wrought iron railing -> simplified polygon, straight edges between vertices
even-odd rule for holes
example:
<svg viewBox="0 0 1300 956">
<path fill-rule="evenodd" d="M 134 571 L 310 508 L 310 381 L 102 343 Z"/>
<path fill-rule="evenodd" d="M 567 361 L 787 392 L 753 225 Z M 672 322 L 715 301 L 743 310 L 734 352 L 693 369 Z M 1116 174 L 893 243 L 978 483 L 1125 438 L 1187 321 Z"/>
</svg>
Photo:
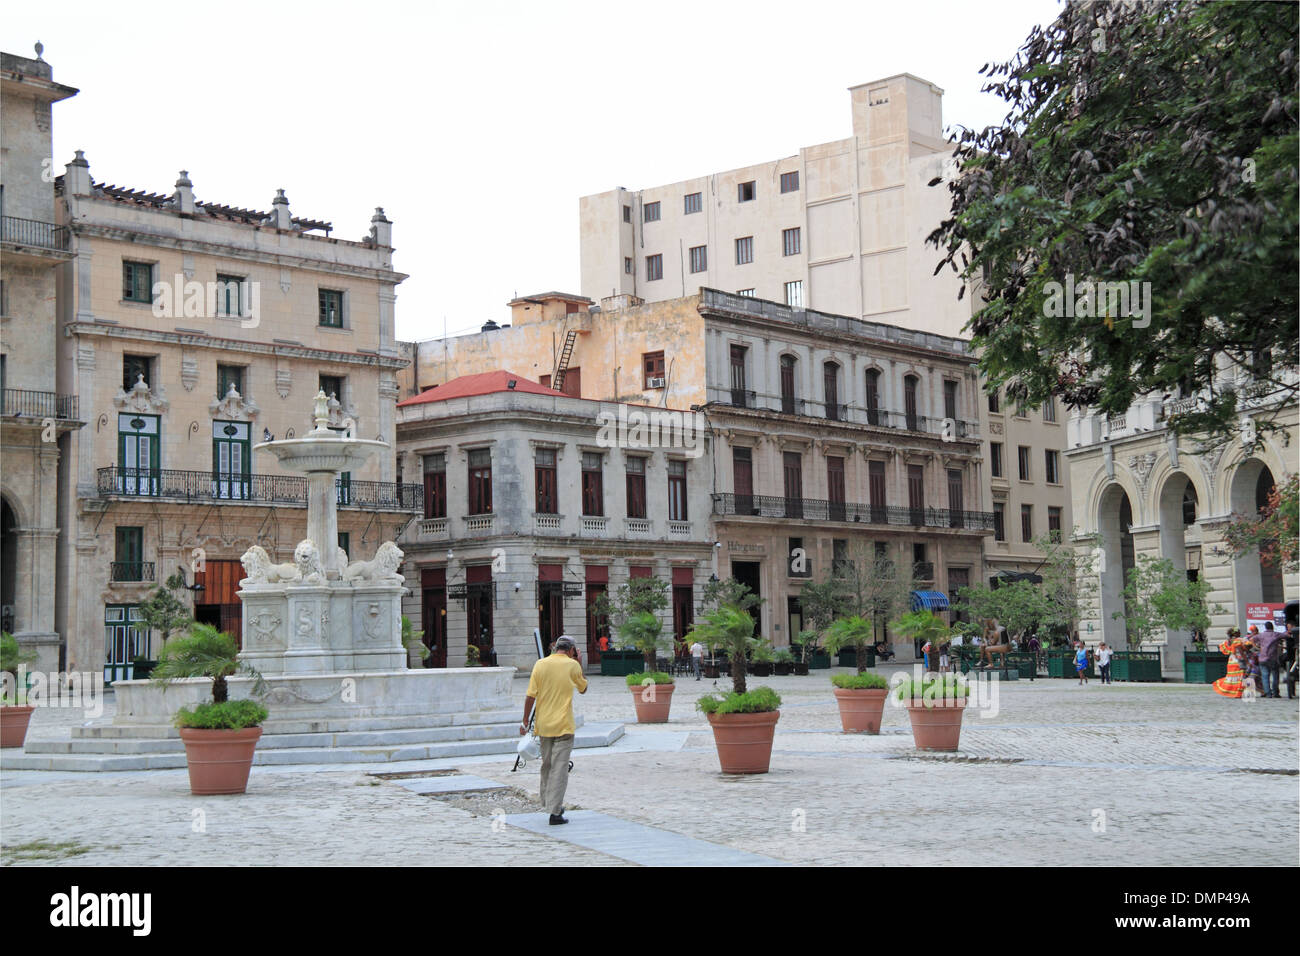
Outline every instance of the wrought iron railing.
<svg viewBox="0 0 1300 956">
<path fill-rule="evenodd" d="M 59 251 L 67 251 L 69 247 L 69 232 L 67 227 L 48 222 L 5 216 L 0 219 L 0 241 L 16 245 L 41 248 Z"/>
<path fill-rule="evenodd" d="M 125 562 L 113 561 L 111 565 L 111 582 L 153 582 L 155 578 L 155 563 L 138 561 L 134 562 Z"/>
<path fill-rule="evenodd" d="M 955 418 L 941 418 L 888 410 L 880 407 L 868 408 L 841 402 L 829 403 L 813 399 L 797 399 L 747 390 L 740 396 L 733 388 L 712 388 L 708 389 L 710 401 L 724 406 L 772 411 L 875 427 L 904 430 L 934 435 L 951 439 L 977 439 L 979 435 L 978 423 Z"/>
<path fill-rule="evenodd" d="M 231 476 L 199 471 L 105 467 L 97 471 L 97 494 L 101 497 L 129 496 L 148 497 L 195 502 L 241 501 L 257 503 L 303 505 L 307 504 L 307 479 L 302 477 L 263 475 Z M 422 485 L 414 483 L 396 483 L 352 480 L 336 482 L 340 507 L 416 512 L 422 512 Z"/>
<path fill-rule="evenodd" d="M 19 416 L 39 418 L 49 418 L 73 420 L 77 418 L 78 406 L 77 396 L 69 395 L 62 395 L 51 392 L 7 388 L 3 390 L 2 407 L 2 415 L 7 416 Z"/>
<path fill-rule="evenodd" d="M 993 530 L 993 512 L 955 510 L 931 508 L 914 508 L 765 495 L 738 495 L 730 493 L 713 494 L 713 511 L 715 515 L 757 516 L 771 518 L 782 518 L 935 528 L 958 528 L 976 531 Z"/>
</svg>

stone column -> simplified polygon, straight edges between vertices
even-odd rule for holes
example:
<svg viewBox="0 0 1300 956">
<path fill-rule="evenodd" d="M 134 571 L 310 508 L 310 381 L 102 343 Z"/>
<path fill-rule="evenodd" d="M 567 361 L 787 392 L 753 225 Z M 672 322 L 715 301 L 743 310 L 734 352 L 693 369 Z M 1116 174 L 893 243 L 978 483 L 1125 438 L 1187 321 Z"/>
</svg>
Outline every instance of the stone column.
<svg viewBox="0 0 1300 956">
<path fill-rule="evenodd" d="M 317 546 L 328 577 L 337 578 L 340 573 L 337 556 L 338 543 L 336 471 L 314 471 L 307 474 L 308 488 L 308 522 L 307 537 Z"/>
</svg>

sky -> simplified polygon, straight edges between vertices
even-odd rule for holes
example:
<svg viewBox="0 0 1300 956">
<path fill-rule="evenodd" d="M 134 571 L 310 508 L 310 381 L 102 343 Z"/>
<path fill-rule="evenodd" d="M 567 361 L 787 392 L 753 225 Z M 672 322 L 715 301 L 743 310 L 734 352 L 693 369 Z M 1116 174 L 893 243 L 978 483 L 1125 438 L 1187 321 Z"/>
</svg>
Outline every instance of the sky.
<svg viewBox="0 0 1300 956">
<path fill-rule="evenodd" d="M 487 320 L 507 321 L 510 297 L 550 290 L 579 292 L 578 197 L 621 186 L 638 189 L 796 154 L 800 148 L 851 135 L 848 87 L 907 71 L 944 89 L 944 127 L 980 127 L 1001 121 L 1006 106 L 982 89 L 981 65 L 1010 58 L 1036 24 L 1047 24 L 1060 12 L 1057 0 L 913 0 L 904 4 L 874 0 L 582 2 L 578 0 L 348 3 L 281 0 L 196 4 L 67 0 L 57 5 L 10 4 L 0 22 L 0 49 L 29 57 L 39 39 L 57 80 L 82 92 L 54 106 L 55 169 L 83 148 L 94 180 L 170 195 L 179 170 L 188 169 L 197 199 L 266 211 L 277 188 L 285 188 L 294 216 L 331 221 L 337 238 L 364 238 L 376 205 L 394 222 L 394 268 L 411 276 L 397 287 L 397 335 L 406 341 L 476 330 Z"/>
</svg>

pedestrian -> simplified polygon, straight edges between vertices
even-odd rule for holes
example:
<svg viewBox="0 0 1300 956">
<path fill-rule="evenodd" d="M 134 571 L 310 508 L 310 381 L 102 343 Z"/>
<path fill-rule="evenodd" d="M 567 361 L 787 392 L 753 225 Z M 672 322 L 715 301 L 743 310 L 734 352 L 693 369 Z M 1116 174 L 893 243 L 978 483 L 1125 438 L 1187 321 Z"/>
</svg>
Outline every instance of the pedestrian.
<svg viewBox="0 0 1300 956">
<path fill-rule="evenodd" d="M 1298 636 L 1298 626 L 1292 623 L 1287 629 L 1283 641 L 1282 670 L 1288 689 L 1288 700 L 1296 697 L 1297 678 L 1300 673 L 1297 650 Z"/>
<path fill-rule="evenodd" d="M 598 644 L 600 652 L 603 653 L 609 651 L 609 639 L 607 635 L 601 635 Z"/>
<path fill-rule="evenodd" d="M 1279 660 L 1282 647 L 1281 636 L 1274 628 L 1273 622 L 1269 621 L 1263 624 L 1263 632 L 1260 636 L 1258 660 L 1262 678 L 1262 695 L 1267 698 L 1280 698 L 1279 673 Z"/>
<path fill-rule="evenodd" d="M 1036 633 L 1031 635 L 1027 644 L 1028 650 L 1033 657 L 1033 666 L 1030 677 L 1031 681 L 1035 679 L 1039 663 L 1039 659 L 1041 648 L 1041 643 Z"/>
<path fill-rule="evenodd" d="M 950 644 L 944 642 L 939 649 L 939 653 L 940 673 L 946 673 L 950 671 L 949 656 Z"/>
<path fill-rule="evenodd" d="M 1246 647 L 1247 643 L 1241 636 L 1238 628 L 1228 628 L 1227 639 L 1219 645 L 1219 651 L 1228 658 L 1225 676 L 1215 681 L 1213 685 L 1215 692 L 1224 697 L 1235 699 L 1242 698 L 1244 691 L 1243 679 L 1245 672 Z"/>
<path fill-rule="evenodd" d="M 697 681 L 701 680 L 701 675 L 702 661 L 705 649 L 701 643 L 697 640 L 691 645 L 690 650 L 694 675 Z"/>
<path fill-rule="evenodd" d="M 581 660 L 573 640 L 566 635 L 557 639 L 552 654 L 534 664 L 527 689 L 520 735 L 527 734 L 529 721 L 536 705 L 535 726 L 541 749 L 540 798 L 549 815 L 549 825 L 567 824 L 568 820 L 563 815 L 563 803 L 576 728 L 573 712 L 573 688 L 585 694 L 588 684 L 583 675 Z"/>
<path fill-rule="evenodd" d="M 1088 653 L 1086 647 L 1081 641 L 1075 644 L 1075 666 L 1079 679 L 1079 686 L 1087 684 L 1086 670 L 1088 665 Z"/>
<path fill-rule="evenodd" d="M 924 670 L 928 673 L 931 669 L 931 656 L 932 644 L 928 639 L 922 648 L 924 664 Z"/>
<path fill-rule="evenodd" d="M 1110 674 L 1111 658 L 1113 652 L 1103 640 L 1098 647 L 1096 658 L 1100 672 L 1101 678 L 1103 684 L 1108 684 L 1112 683 Z"/>
</svg>

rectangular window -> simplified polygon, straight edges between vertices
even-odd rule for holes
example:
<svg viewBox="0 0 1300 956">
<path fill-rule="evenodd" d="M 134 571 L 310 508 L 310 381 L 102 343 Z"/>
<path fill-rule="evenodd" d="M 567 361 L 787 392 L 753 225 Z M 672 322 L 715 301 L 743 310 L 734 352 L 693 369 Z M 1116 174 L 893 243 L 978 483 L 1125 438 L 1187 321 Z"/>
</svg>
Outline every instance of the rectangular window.
<svg viewBox="0 0 1300 956">
<path fill-rule="evenodd" d="M 827 495 L 830 520 L 843 521 L 847 520 L 844 458 L 836 456 L 827 456 L 826 460 L 827 470 Z"/>
<path fill-rule="evenodd" d="M 473 515 L 483 515 L 492 513 L 492 482 L 491 453 L 489 449 L 479 449 L 468 452 L 468 481 L 469 487 L 468 514 Z"/>
<path fill-rule="evenodd" d="M 663 270 L 661 253 L 646 257 L 646 277 L 647 281 L 654 281 L 662 279 Z"/>
<path fill-rule="evenodd" d="M 1005 523 L 1005 504 L 1001 502 L 995 502 L 993 506 L 994 528 L 994 537 L 995 541 L 1002 542 L 1006 542 Z"/>
<path fill-rule="evenodd" d="M 583 515 L 592 516 L 604 516 L 602 471 L 603 467 L 603 459 L 601 453 L 585 452 L 582 455 L 582 497 Z"/>
<path fill-rule="evenodd" d="M 1030 460 L 1031 450 L 1029 446 L 1018 446 L 1018 474 L 1020 480 L 1025 481 L 1031 480 L 1031 464 Z"/>
<path fill-rule="evenodd" d="M 152 374 L 152 357 L 129 354 L 123 354 L 123 391 L 130 393 L 138 381 L 142 380 L 146 386 L 155 385 Z"/>
<path fill-rule="evenodd" d="M 842 410 L 838 402 L 838 376 L 839 366 L 832 362 L 827 362 L 824 366 L 824 403 L 825 417 L 829 420 L 840 420 Z"/>
<path fill-rule="evenodd" d="M 119 445 L 118 456 L 120 475 L 117 490 L 124 494 L 141 495 L 157 495 L 159 491 L 159 416 L 150 415 L 118 414 Z"/>
<path fill-rule="evenodd" d="M 707 271 L 707 246 L 690 247 L 690 271 L 692 274 Z"/>
<path fill-rule="evenodd" d="M 247 297 L 245 293 L 245 277 L 217 274 L 216 278 L 217 286 L 217 316 L 243 316 L 247 303 Z"/>
<path fill-rule="evenodd" d="M 332 376 L 321 374 L 318 379 L 320 391 L 323 391 L 327 398 L 332 397 L 342 402 L 343 398 L 344 382 L 344 376 Z"/>
<path fill-rule="evenodd" d="M 625 460 L 627 504 L 627 517 L 632 518 L 645 519 L 647 515 L 646 504 L 646 483 L 645 479 L 646 465 L 646 459 L 641 457 L 630 457 Z"/>
<path fill-rule="evenodd" d="M 554 449 L 543 448 L 536 451 L 535 458 L 536 512 L 542 514 L 558 514 L 556 453 Z"/>
<path fill-rule="evenodd" d="M 322 289 L 318 290 L 319 322 L 320 327 L 343 328 L 344 324 L 343 308 L 344 304 L 344 292 L 335 290 Z"/>
<path fill-rule="evenodd" d="M 1048 511 L 1048 526 L 1049 534 L 1052 540 L 1058 542 L 1061 540 L 1062 507 L 1049 506 Z"/>
<path fill-rule="evenodd" d="M 684 214 L 688 215 L 701 212 L 702 208 L 702 195 L 699 191 L 694 193 L 686 194 L 684 198 Z"/>
<path fill-rule="evenodd" d="M 1032 505 L 1021 505 L 1022 534 L 1022 542 L 1028 543 L 1032 541 L 1033 537 Z"/>
<path fill-rule="evenodd" d="M 793 171 L 780 174 L 780 192 L 783 194 L 799 190 L 799 171 Z"/>
<path fill-rule="evenodd" d="M 668 465 L 668 488 L 669 520 L 684 521 L 688 520 L 687 492 L 686 462 L 679 460 L 669 460 Z"/>
<path fill-rule="evenodd" d="M 802 462 L 800 452 L 783 452 L 783 471 L 786 517 L 802 518 Z"/>
<path fill-rule="evenodd" d="M 128 301 L 148 303 L 153 302 L 153 265 L 148 263 L 132 262 L 123 260 L 123 300 Z"/>
<path fill-rule="evenodd" d="M 730 347 L 731 399 L 732 406 L 747 407 L 746 382 L 746 362 L 747 348 L 743 346 L 734 345 Z"/>
<path fill-rule="evenodd" d="M 1059 484 L 1059 452 L 1055 450 L 1045 450 L 1045 479 L 1048 484 Z"/>
<path fill-rule="evenodd" d="M 879 388 L 880 372 L 876 369 L 868 369 L 865 374 L 865 408 L 868 425 L 878 426 L 882 424 L 879 403 Z"/>
<path fill-rule="evenodd" d="M 964 527 L 964 502 L 962 472 L 956 469 L 947 471 L 948 491 L 949 527 L 958 528 Z"/>
<path fill-rule="evenodd" d="M 143 527 L 120 527 L 116 528 L 115 554 L 111 577 L 112 581 L 144 581 L 143 566 Z"/>
<path fill-rule="evenodd" d="M 784 229 L 782 233 L 783 253 L 784 256 L 791 256 L 801 254 L 801 231 L 799 227 L 788 229 Z"/>
<path fill-rule="evenodd" d="M 1049 423 L 1057 423 L 1057 411 L 1054 398 L 1049 398 L 1043 406 L 1043 421 Z"/>
<path fill-rule="evenodd" d="M 848 539 L 832 539 L 832 576 L 841 577 L 851 573 L 853 569 L 853 564 L 849 557 Z"/>
<path fill-rule="evenodd" d="M 887 518 L 886 505 L 886 485 L 885 462 L 872 460 L 868 462 L 868 490 L 871 513 L 871 519 L 873 523 L 885 523 Z"/>
<path fill-rule="evenodd" d="M 660 220 L 660 203 L 657 201 L 648 203 L 643 206 L 643 222 L 651 222 Z"/>
<path fill-rule="evenodd" d="M 232 387 L 239 395 L 244 396 L 244 367 L 236 366 L 217 364 L 217 396 L 218 400 L 224 399 Z"/>
<path fill-rule="evenodd" d="M 625 274 L 631 275 L 633 272 L 633 259 L 630 257 L 624 257 L 624 268 Z"/>
<path fill-rule="evenodd" d="M 990 472 L 992 476 L 998 478 L 1003 477 L 1003 462 L 1002 457 L 1003 445 L 999 442 L 990 442 Z"/>
<path fill-rule="evenodd" d="M 736 499 L 736 514 L 741 515 L 757 514 L 753 496 L 752 461 L 752 449 L 740 447 L 732 449 L 733 465 L 733 488 Z"/>
<path fill-rule="evenodd" d="M 909 375 L 904 378 L 904 404 L 905 424 L 908 431 L 919 431 L 919 414 L 918 391 L 919 380 L 915 376 Z"/>
<path fill-rule="evenodd" d="M 753 237 L 747 237 L 737 238 L 735 241 L 736 265 L 753 263 Z"/>
<path fill-rule="evenodd" d="M 795 360 L 792 356 L 786 355 L 780 358 L 780 379 L 781 409 L 784 414 L 796 414 Z"/>
<path fill-rule="evenodd" d="M 442 518 L 447 516 L 445 453 L 438 453 L 424 456 L 423 465 L 424 503 L 424 518 Z"/>
<path fill-rule="evenodd" d="M 803 291 L 803 283 L 800 279 L 799 281 L 786 282 L 784 286 L 785 296 L 785 304 L 794 308 L 801 308 L 804 306 Z"/>
<path fill-rule="evenodd" d="M 988 408 L 989 412 L 997 413 L 1000 412 L 1000 405 L 999 392 L 996 388 L 988 392 Z"/>
<path fill-rule="evenodd" d="M 920 465 L 910 465 L 907 467 L 909 507 L 912 513 L 911 520 L 913 524 L 921 524 L 924 510 L 924 468 Z"/>
<path fill-rule="evenodd" d="M 631 206 L 626 204 L 622 206 L 623 214 L 623 221 L 626 223 L 631 223 Z"/>
<path fill-rule="evenodd" d="M 742 202 L 754 201 L 756 194 L 755 181 L 749 181 L 738 184 L 738 202 Z"/>
<path fill-rule="evenodd" d="M 339 532 L 337 537 L 339 548 L 343 550 L 346 556 L 351 560 L 350 537 L 350 532 Z"/>
<path fill-rule="evenodd" d="M 216 496 L 221 499 L 240 500 L 249 498 L 251 494 L 250 469 L 250 428 L 249 423 L 217 420 L 213 422 L 213 480 Z"/>
<path fill-rule="evenodd" d="M 958 417 L 957 412 L 958 383 L 955 381 L 945 380 L 943 384 L 944 390 L 944 399 L 945 417 L 954 420 Z"/>
<path fill-rule="evenodd" d="M 643 382 L 643 388 L 665 388 L 665 359 L 663 351 L 642 354 L 642 360 L 644 377 Z"/>
<path fill-rule="evenodd" d="M 788 547 L 787 566 L 790 577 L 811 577 L 812 573 L 809 557 L 804 547 L 804 537 L 788 537 Z"/>
<path fill-rule="evenodd" d="M 756 296 L 756 289 L 752 288 L 745 289 L 741 289 L 737 291 L 737 296 L 753 298 Z"/>
</svg>

